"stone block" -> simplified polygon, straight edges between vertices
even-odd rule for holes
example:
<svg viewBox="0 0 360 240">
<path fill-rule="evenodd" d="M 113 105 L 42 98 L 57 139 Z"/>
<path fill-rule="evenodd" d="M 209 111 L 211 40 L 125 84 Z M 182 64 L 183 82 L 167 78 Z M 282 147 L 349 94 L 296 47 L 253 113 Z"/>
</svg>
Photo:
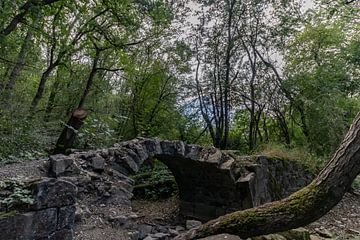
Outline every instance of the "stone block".
<svg viewBox="0 0 360 240">
<path fill-rule="evenodd" d="M 75 174 L 79 174 L 80 172 L 79 168 L 75 165 L 74 158 L 70 156 L 67 156 L 59 154 L 60 155 L 54 155 L 49 157 L 50 163 L 50 175 L 55 177 L 66 176 L 70 176 Z"/>
<path fill-rule="evenodd" d="M 163 156 L 164 155 L 168 155 L 173 156 L 175 157 L 180 156 L 184 157 L 185 153 L 185 146 L 183 142 L 181 141 L 161 141 L 161 147 Z"/>
<path fill-rule="evenodd" d="M 67 229 L 71 229 L 74 227 L 75 217 L 76 207 L 73 205 L 69 206 L 68 206 L 60 208 L 59 211 L 58 217 L 57 228 L 58 230 L 66 228 Z"/>
<path fill-rule="evenodd" d="M 143 146 L 144 150 L 145 148 L 147 152 L 149 157 L 153 157 L 157 155 L 161 155 L 162 153 L 162 149 L 160 143 L 161 142 L 157 139 L 141 139 L 143 140 L 139 141 L 139 144 Z"/>
<path fill-rule="evenodd" d="M 47 238 L 43 239 L 50 240 L 71 240 L 75 239 L 74 237 L 74 233 L 72 229 L 63 229 L 58 231 L 57 231 L 51 235 Z"/>
<path fill-rule="evenodd" d="M 75 185 L 67 181 L 56 179 L 48 179 L 46 178 L 36 182 L 31 183 L 31 188 L 33 189 L 35 202 L 31 207 L 32 209 L 36 210 L 48 208 L 59 207 L 74 205 L 76 200 L 77 188 Z"/>
<path fill-rule="evenodd" d="M 91 167 L 92 167 L 94 171 L 99 172 L 100 172 L 104 171 L 105 167 L 105 159 L 99 155 L 97 155 L 91 158 Z"/>
<path fill-rule="evenodd" d="M 137 155 L 138 163 L 139 164 L 141 165 L 143 162 L 149 158 L 149 155 L 147 150 L 146 147 L 139 143 L 139 141 L 141 140 L 137 139 L 136 140 L 125 142 L 125 144 L 121 146 L 128 149 L 129 149 Z"/>
<path fill-rule="evenodd" d="M 4 239 L 39 239 L 47 237 L 51 234 L 56 231 L 57 217 L 57 208 L 51 208 L 49 209 L 41 210 L 41 211 L 22 213 L 24 214 L 19 214 L 6 218 L 0 219 L 0 226 L 1 236 Z"/>
<path fill-rule="evenodd" d="M 200 154 L 202 150 L 202 147 L 201 147 L 197 145 L 186 145 L 185 148 L 185 157 L 194 161 L 198 161 L 200 158 Z"/>
<path fill-rule="evenodd" d="M 115 151 L 114 150 L 114 154 L 113 158 L 115 162 L 115 164 L 117 164 L 120 166 L 117 168 L 114 169 L 121 172 L 125 174 L 126 175 L 137 173 L 139 170 L 139 166 L 133 158 L 127 152 L 120 149 L 119 149 Z"/>
</svg>

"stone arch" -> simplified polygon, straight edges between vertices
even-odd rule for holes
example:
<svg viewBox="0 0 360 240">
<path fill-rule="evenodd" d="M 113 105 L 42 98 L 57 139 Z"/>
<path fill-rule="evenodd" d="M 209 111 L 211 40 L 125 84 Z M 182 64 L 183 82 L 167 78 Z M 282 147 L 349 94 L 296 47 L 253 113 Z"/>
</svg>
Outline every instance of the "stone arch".
<svg viewBox="0 0 360 240">
<path fill-rule="evenodd" d="M 137 173 L 146 159 L 156 158 L 165 164 L 173 174 L 179 189 L 180 211 L 183 216 L 206 221 L 236 210 L 247 209 L 268 202 L 284 198 L 309 183 L 313 176 L 304 167 L 297 163 L 279 159 L 268 158 L 263 156 L 241 157 L 230 151 L 225 152 L 215 148 L 206 148 L 196 145 L 190 145 L 180 141 L 172 141 L 142 138 L 132 140 L 115 144 L 112 148 L 82 152 L 75 152 L 68 156 L 60 155 L 50 156 L 50 171 L 54 177 L 79 175 L 81 171 L 98 173 L 102 176 L 106 176 L 112 171 L 116 172 L 109 175 L 118 174 L 117 180 L 113 176 L 111 181 L 120 181 L 118 187 L 120 199 L 130 205 L 131 193 L 134 182 L 128 176 Z M 97 181 L 104 181 L 96 174 Z"/>
<path fill-rule="evenodd" d="M 126 175 L 135 174 L 146 160 L 150 158 L 156 158 L 165 164 L 173 174 L 179 188 L 180 208 L 180 213 L 185 216 L 202 220 L 209 220 L 236 210 L 245 209 L 285 197 L 310 182 L 312 178 L 311 174 L 298 164 L 294 163 L 289 164 L 279 159 L 270 159 L 263 156 L 237 158 L 230 154 L 225 153 L 215 148 L 206 148 L 196 145 L 190 145 L 180 141 L 171 141 L 152 139 L 140 138 L 120 143 L 109 149 L 107 161 L 116 170 Z"/>
<path fill-rule="evenodd" d="M 180 211 L 182 215 L 203 220 L 208 220 L 235 210 L 249 208 L 254 206 L 251 197 L 251 193 L 249 188 L 244 181 L 237 181 L 234 169 L 234 159 L 222 154 L 221 150 L 214 148 L 205 148 L 195 145 L 190 145 L 186 144 L 181 141 L 162 141 L 155 139 L 136 139 L 131 141 L 121 143 L 109 150 L 112 157 L 112 165 L 114 169 L 127 175 L 136 173 L 140 168 L 143 162 L 150 158 L 156 158 L 165 164 L 173 174 L 177 183 L 179 189 L 180 207 Z"/>
</svg>

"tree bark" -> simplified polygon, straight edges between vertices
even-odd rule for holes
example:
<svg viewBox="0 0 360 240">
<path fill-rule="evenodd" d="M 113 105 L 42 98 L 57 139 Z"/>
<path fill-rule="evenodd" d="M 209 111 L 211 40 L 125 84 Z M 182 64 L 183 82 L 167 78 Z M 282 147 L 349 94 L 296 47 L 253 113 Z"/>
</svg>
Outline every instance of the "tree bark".
<svg viewBox="0 0 360 240">
<path fill-rule="evenodd" d="M 85 103 L 86 98 L 90 91 L 93 84 L 94 78 L 98 70 L 98 65 L 100 58 L 101 49 L 96 47 L 96 53 L 93 61 L 92 68 L 87 81 L 87 84 L 81 97 L 79 102 L 78 107 L 73 113 L 69 120 L 65 126 L 56 144 L 56 146 L 53 152 L 55 154 L 61 153 L 65 153 L 67 149 L 72 148 L 77 135 L 78 130 L 80 129 L 87 115 L 87 111 L 83 108 Z"/>
<path fill-rule="evenodd" d="M 30 111 L 32 113 L 34 112 L 43 96 L 43 94 L 45 90 L 45 85 L 53 70 L 59 65 L 60 61 L 59 57 L 58 59 L 59 61 L 54 62 L 56 63 L 51 63 L 42 75 L 40 80 L 38 88 L 34 97 L 31 104 Z"/>
<path fill-rule="evenodd" d="M 101 49 L 100 49 L 96 47 L 96 51 L 92 66 L 92 68 L 87 81 L 87 84 L 81 97 L 78 106 L 78 108 L 83 108 L 86 98 L 88 95 L 91 89 L 93 84 L 94 78 L 98 70 L 98 65 L 100 58 Z"/>
<path fill-rule="evenodd" d="M 26 35 L 17 58 L 16 64 L 12 70 L 9 77 L 9 80 L 5 88 L 7 91 L 11 92 L 14 88 L 16 81 L 20 75 L 22 70 L 23 70 L 25 61 L 25 57 L 32 38 L 32 31 L 33 30 L 29 29 Z"/>
<path fill-rule="evenodd" d="M 353 181 L 360 172 L 360 112 L 358 114 L 339 148 L 332 158 L 311 184 L 288 197 L 280 201 L 269 203 L 259 207 L 237 212 L 231 213 L 210 221 L 196 229 L 190 231 L 175 239 L 182 240 L 197 239 L 222 233 L 237 235 L 242 238 L 246 238 L 288 230 L 309 224 L 321 217 L 334 207 L 342 198 L 346 191 L 350 188 Z"/>
<path fill-rule="evenodd" d="M 54 108 L 55 104 L 55 100 L 58 90 L 59 90 L 60 82 L 59 69 L 57 75 L 57 76 L 54 83 L 53 83 L 50 95 L 48 101 L 47 106 L 45 112 L 44 121 L 47 122 L 49 121 L 52 111 Z"/>
<path fill-rule="evenodd" d="M 73 145 L 76 138 L 77 132 L 81 127 L 83 124 L 83 122 L 87 116 L 87 112 L 85 109 L 79 108 L 73 112 L 73 113 L 63 130 L 57 142 L 54 151 L 53 149 L 53 154 L 65 153 L 67 149 L 71 148 Z"/>
</svg>

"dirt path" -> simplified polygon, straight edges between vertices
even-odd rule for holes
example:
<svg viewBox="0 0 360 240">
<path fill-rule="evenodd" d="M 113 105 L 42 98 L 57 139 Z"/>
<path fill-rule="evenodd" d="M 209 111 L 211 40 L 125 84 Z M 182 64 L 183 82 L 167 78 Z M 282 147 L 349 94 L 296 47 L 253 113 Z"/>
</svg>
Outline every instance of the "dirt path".
<svg viewBox="0 0 360 240">
<path fill-rule="evenodd" d="M 36 160 L 32 161 L 15 163 L 6 165 L 0 167 L 0 180 L 12 178 L 29 179 L 38 178 L 46 176 L 47 173 L 45 167 L 46 163 L 48 162 L 47 159 L 39 159 L 41 160 Z"/>
<path fill-rule="evenodd" d="M 351 239 L 357 237 L 356 239 L 360 239 L 360 189 L 354 193 L 356 194 L 347 193 L 344 197 L 340 203 L 324 216 L 317 221 L 307 226 L 307 228 L 313 232 L 318 232 L 316 231 L 325 232 L 330 232 L 334 236 L 341 237 L 341 239 Z"/>
</svg>

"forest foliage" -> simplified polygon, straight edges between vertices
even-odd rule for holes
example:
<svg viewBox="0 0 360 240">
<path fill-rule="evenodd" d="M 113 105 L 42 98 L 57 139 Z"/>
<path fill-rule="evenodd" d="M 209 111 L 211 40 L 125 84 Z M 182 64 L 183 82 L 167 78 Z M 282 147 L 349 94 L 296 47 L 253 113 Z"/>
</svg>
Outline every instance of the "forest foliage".
<svg viewBox="0 0 360 240">
<path fill-rule="evenodd" d="M 88 149 L 110 146 L 117 142 L 139 137 L 156 137 L 164 139 L 178 139 L 191 143 L 239 150 L 244 153 L 258 152 L 270 145 L 281 145 L 288 149 L 301 149 L 302 156 L 313 160 L 331 154 L 339 144 L 359 109 L 360 71 L 360 15 L 358 2 L 347 3 L 343 1 L 316 1 L 309 7 L 301 1 L 231 0 L 214 1 L 160 0 L 81 0 L 77 1 L 55 0 L 0 1 L 0 162 L 4 163 L 18 159 L 29 160 L 50 153 L 74 109 L 83 108 L 89 113 L 77 136 L 74 148 Z"/>
</svg>

